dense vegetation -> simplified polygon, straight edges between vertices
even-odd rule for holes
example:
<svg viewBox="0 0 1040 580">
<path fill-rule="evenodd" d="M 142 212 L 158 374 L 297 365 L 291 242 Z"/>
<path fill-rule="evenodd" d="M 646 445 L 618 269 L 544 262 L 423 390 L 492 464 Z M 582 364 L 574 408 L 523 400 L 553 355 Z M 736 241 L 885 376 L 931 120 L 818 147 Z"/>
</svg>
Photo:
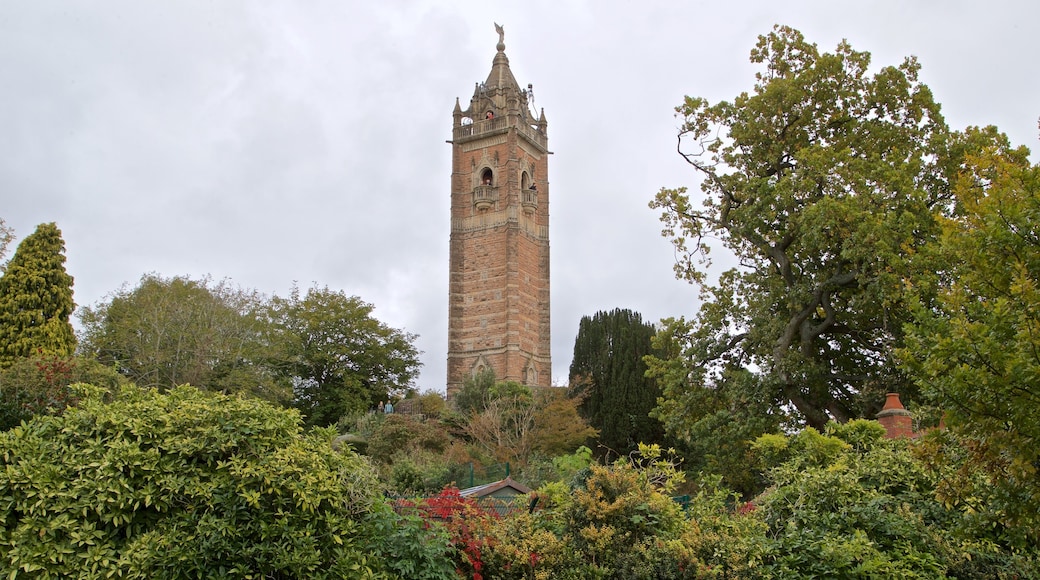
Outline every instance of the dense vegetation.
<svg viewBox="0 0 1040 580">
<path fill-rule="evenodd" d="M 131 386 L 110 392 L 81 384 L 82 401 L 59 416 L 41 416 L 0 435 L 0 455 L 5 469 L 0 473 L 0 549 L 3 572 L 13 578 L 20 572 L 41 577 L 109 577 L 114 573 L 133 578 L 247 578 L 384 578 L 394 574 L 394 541 L 406 541 L 412 554 L 423 552 L 429 566 L 450 571 L 446 540 L 392 514 L 379 495 L 374 472 L 353 451 L 334 452 L 330 444 L 333 433 L 322 429 L 304 431 L 298 413 L 276 408 L 257 399 L 203 393 L 191 387 L 179 387 L 164 394 Z"/>
<path fill-rule="evenodd" d="M 227 393 L 241 392 L 300 409 L 308 425 L 330 426 L 344 415 L 372 409 L 380 402 L 410 393 L 420 365 L 413 335 L 389 327 L 372 316 L 373 306 L 352 295 L 316 286 L 303 293 L 294 287 L 288 297 L 266 297 L 257 291 L 238 288 L 227 281 L 196 280 L 145 275 L 136 288 L 122 288 L 104 301 L 79 313 L 84 329 L 80 351 L 104 364 L 111 365 L 135 384 L 166 389 L 185 383 Z"/>
<path fill-rule="evenodd" d="M 686 578 L 1040 578 L 1040 418 L 1035 410 L 1040 400 L 1040 294 L 1040 168 L 995 128 L 949 129 L 913 58 L 871 73 L 869 55 L 844 44 L 824 53 L 791 28 L 776 27 L 750 53 L 760 70 L 752 91 L 715 104 L 691 96 L 681 106 L 680 152 L 702 179 L 700 199 L 684 188 L 662 190 L 653 201 L 678 252 L 677 275 L 700 286 L 703 306 L 693 319 L 667 319 L 657 331 L 633 311 L 617 309 L 581 319 L 569 388 L 536 389 L 483 372 L 467 379 L 454 400 L 413 388 L 419 364 L 414 335 L 381 323 L 364 300 L 320 286 L 278 297 L 220 282 L 150 274 L 78 313 L 84 329 L 78 339 L 71 330 L 72 279 L 64 270 L 64 243 L 55 224 L 43 224 L 20 244 L 0 277 L 0 569 L 6 577 L 531 579 Z M 508 475 L 537 489 L 502 512 L 461 494 L 458 488 Z M 888 391 L 899 392 L 917 419 L 917 438 L 889 439 L 874 417 Z M 735 268 L 715 273 L 706 257 L 713 248 L 734 258 Z M 0 219 L 0 258 L 14 238 Z"/>
</svg>

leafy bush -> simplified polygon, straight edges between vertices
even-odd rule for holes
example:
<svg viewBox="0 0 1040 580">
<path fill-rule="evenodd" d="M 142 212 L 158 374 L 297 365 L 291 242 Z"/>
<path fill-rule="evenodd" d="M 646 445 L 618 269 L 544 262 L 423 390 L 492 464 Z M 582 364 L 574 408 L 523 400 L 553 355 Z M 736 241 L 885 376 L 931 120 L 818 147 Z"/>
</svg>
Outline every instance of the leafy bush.
<svg viewBox="0 0 1040 580">
<path fill-rule="evenodd" d="M 299 414 L 255 400 L 204 393 L 190 387 L 178 387 L 165 395 L 128 386 L 115 393 L 112 403 L 102 402 L 102 389 L 81 385 L 82 401 L 63 415 L 38 417 L 0 436 L 0 571 L 5 575 L 32 574 L 42 577 L 98 577 L 116 575 L 128 578 L 390 578 L 419 561 L 449 566 L 443 537 L 420 535 L 416 523 L 397 519 L 380 498 L 373 471 L 364 459 L 351 452 L 332 451 L 332 430 L 303 431 Z M 392 551 L 406 544 L 412 547 L 403 554 L 409 560 L 389 562 Z"/>
<path fill-rule="evenodd" d="M 377 461 L 386 462 L 398 452 L 412 450 L 425 450 L 439 453 L 444 451 L 450 442 L 448 434 L 434 422 L 430 422 L 404 415 L 389 414 L 385 418 L 368 438 L 368 455 Z"/>
<path fill-rule="evenodd" d="M 499 577 L 493 574 L 487 575 L 485 559 L 494 526 L 499 518 L 497 511 L 484 508 L 471 498 L 463 497 L 458 489 L 449 487 L 432 497 L 416 501 L 400 500 L 397 505 L 400 510 L 418 515 L 432 528 L 443 527 L 447 532 L 454 549 L 455 570 L 458 575 L 464 578 L 475 580 Z"/>
<path fill-rule="evenodd" d="M 640 452 L 608 466 L 591 464 L 583 483 L 568 493 L 562 483 L 549 484 L 538 491 L 540 509 L 531 514 L 520 509 L 492 527 L 485 560 L 489 577 L 508 579 L 547 578 L 638 578 L 677 579 L 707 577 L 712 573 L 690 546 L 698 545 L 701 532 L 696 523 L 685 516 L 671 496 L 684 476 L 658 446 L 640 445 Z"/>
<path fill-rule="evenodd" d="M 771 488 L 756 501 L 755 515 L 761 518 L 767 529 L 759 538 L 756 556 L 762 560 L 757 572 L 762 577 L 923 578 L 950 577 L 986 577 L 1003 578 L 1034 577 L 1040 572 L 1035 565 L 1036 548 L 1023 552 L 1000 545 L 999 538 L 977 533 L 964 534 L 964 515 L 936 501 L 936 481 L 923 462 L 916 458 L 907 439 L 883 440 L 883 430 L 875 422 L 860 420 L 841 425 L 830 424 L 825 435 L 809 428 L 792 436 L 763 436 L 754 445 L 769 456 L 784 458 L 770 470 Z"/>
</svg>

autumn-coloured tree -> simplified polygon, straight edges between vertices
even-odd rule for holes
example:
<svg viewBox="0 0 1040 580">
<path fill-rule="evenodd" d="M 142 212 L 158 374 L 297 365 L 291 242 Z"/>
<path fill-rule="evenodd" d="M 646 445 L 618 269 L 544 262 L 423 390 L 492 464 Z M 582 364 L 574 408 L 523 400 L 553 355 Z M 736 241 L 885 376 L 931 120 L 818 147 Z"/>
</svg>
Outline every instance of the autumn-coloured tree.
<svg viewBox="0 0 1040 580">
<path fill-rule="evenodd" d="M 946 424 L 961 438 L 947 448 L 947 461 L 961 470 L 944 489 L 950 500 L 959 503 L 972 493 L 986 497 L 986 505 L 1000 505 L 1000 524 L 1028 530 L 1033 542 L 1040 542 L 1040 499 L 1035 492 L 1040 486 L 1040 381 L 1040 233 L 1040 166 L 1030 164 L 1026 147 L 1013 148 L 1007 138 L 993 127 L 968 130 L 965 140 L 968 151 L 954 189 L 958 210 L 955 216 L 942 220 L 943 236 L 934 246 L 940 289 L 936 301 L 928 302 L 929 290 L 915 307 L 907 347 L 901 351 L 906 368 L 932 402 L 946 413 Z M 990 479 L 981 486 L 970 474 L 981 469 Z"/>
<path fill-rule="evenodd" d="M 578 399 L 569 398 L 564 388 L 531 388 L 515 382 L 496 382 L 488 391 L 481 409 L 467 414 L 465 432 L 481 450 L 502 462 L 508 462 L 521 466 L 526 465 L 532 453 L 557 454 L 572 452 L 597 433 L 577 412 Z"/>
<path fill-rule="evenodd" d="M 580 396 L 574 396 L 565 389 L 559 388 L 538 389 L 536 396 L 540 399 L 534 418 L 535 429 L 533 434 L 532 451 L 548 457 L 556 457 L 572 453 L 586 441 L 598 437 L 599 431 L 580 416 L 579 407 L 581 400 Z"/>
</svg>

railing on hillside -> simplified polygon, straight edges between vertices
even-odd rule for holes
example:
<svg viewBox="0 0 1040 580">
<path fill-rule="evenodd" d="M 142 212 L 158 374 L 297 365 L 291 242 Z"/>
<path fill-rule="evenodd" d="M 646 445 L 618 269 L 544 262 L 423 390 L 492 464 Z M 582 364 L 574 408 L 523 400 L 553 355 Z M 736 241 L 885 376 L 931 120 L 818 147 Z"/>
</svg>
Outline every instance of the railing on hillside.
<svg viewBox="0 0 1040 580">
<path fill-rule="evenodd" d="M 511 471 L 509 462 L 486 466 L 480 470 L 476 469 L 473 463 L 459 464 L 454 466 L 449 469 L 449 477 L 454 483 L 457 488 L 464 489 L 498 481 L 510 476 Z"/>
</svg>

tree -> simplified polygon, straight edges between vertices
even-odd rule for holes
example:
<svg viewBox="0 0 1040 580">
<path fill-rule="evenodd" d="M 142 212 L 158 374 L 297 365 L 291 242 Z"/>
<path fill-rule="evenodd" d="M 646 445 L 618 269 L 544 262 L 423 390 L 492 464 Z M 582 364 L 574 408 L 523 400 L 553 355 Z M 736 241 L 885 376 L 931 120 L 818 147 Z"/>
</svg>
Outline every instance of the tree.
<svg viewBox="0 0 1040 580">
<path fill-rule="evenodd" d="M 298 288 L 293 288 L 288 298 L 273 298 L 271 313 L 277 337 L 269 362 L 278 374 L 293 383 L 294 405 L 303 413 L 309 425 L 330 425 L 354 411 L 366 410 L 393 397 L 401 397 L 411 390 L 420 367 L 419 352 L 413 344 L 416 336 L 388 326 L 372 316 L 373 306 L 354 296 L 348 296 L 340 291 L 314 287 L 302 296 Z"/>
<path fill-rule="evenodd" d="M 70 319 L 74 306 L 72 295 L 73 278 L 65 271 L 65 247 L 60 231 L 54 223 L 40 224 L 34 233 L 26 237 L 19 245 L 0 281 L 0 368 L 8 367 L 20 358 L 33 355 L 67 357 L 72 355 L 77 344 Z"/>
<path fill-rule="evenodd" d="M 447 538 L 437 527 L 424 527 L 418 519 L 398 518 L 384 501 L 370 465 L 351 451 L 333 451 L 331 430 L 303 430 L 298 413 L 251 398 L 225 396 L 182 386 L 164 393 L 129 386 L 110 394 L 112 401 L 105 404 L 103 390 L 87 386 L 81 403 L 61 416 L 39 417 L 0 436 L 0 571 L 6 578 L 24 574 L 42 577 L 206 578 L 452 578 Z"/>
<path fill-rule="evenodd" d="M 980 469 L 989 476 L 990 484 L 1004 493 L 1001 523 L 1033 530 L 1033 541 L 1040 539 L 1040 496 L 1040 415 L 1035 411 L 1040 403 L 1040 265 L 1040 167 L 1030 164 L 1026 147 L 1012 148 L 1006 136 L 991 128 L 969 130 L 966 141 L 970 150 L 955 186 L 958 213 L 942 222 L 943 234 L 934 249 L 943 267 L 937 299 L 929 302 L 927 289 L 915 308 L 906 348 L 902 350 L 904 364 L 933 404 L 946 411 L 946 424 L 959 435 L 962 448 L 970 453 L 961 463 L 966 473 Z M 956 478 L 967 485 L 972 478 L 965 476 Z"/>
<path fill-rule="evenodd" d="M 267 348 L 269 328 L 266 318 L 266 301 L 258 292 L 239 289 L 226 280 L 215 283 L 207 277 L 196 281 L 186 277 L 165 278 L 156 274 L 147 274 L 133 290 L 125 287 L 109 296 L 106 301 L 82 310 L 79 315 L 84 328 L 81 351 L 107 365 L 113 365 L 125 376 L 138 385 L 166 389 L 183 384 L 191 384 L 204 389 L 228 392 L 247 392 L 272 401 L 289 401 L 288 388 L 278 383 L 263 365 L 262 354 Z"/>
<path fill-rule="evenodd" d="M 489 390 L 497 383 L 493 368 L 483 368 L 475 373 L 467 376 L 463 380 L 463 385 L 451 400 L 456 410 L 465 415 L 482 411 L 486 404 Z"/>
<path fill-rule="evenodd" d="M 491 455 L 496 461 L 524 465 L 532 452 L 534 421 L 537 410 L 532 389 L 514 381 L 500 381 L 490 387 L 481 409 L 468 415 L 465 432 L 483 451 Z"/>
<path fill-rule="evenodd" d="M 643 358 L 652 353 L 651 341 L 655 333 L 653 325 L 644 322 L 639 314 L 630 310 L 617 308 L 609 312 L 601 311 L 590 317 L 585 315 L 579 323 L 569 375 L 571 387 L 581 399 L 580 411 L 592 427 L 599 430 L 599 446 L 622 456 L 636 447 L 638 443 L 660 443 L 663 438 L 663 427 L 659 421 L 649 416 L 660 394 L 656 379 L 646 376 L 647 366 Z"/>
<path fill-rule="evenodd" d="M 562 388 L 541 388 L 535 392 L 538 403 L 533 419 L 534 425 L 531 448 L 533 452 L 552 458 L 571 453 L 583 446 L 585 442 L 598 436 L 600 431 L 593 427 L 580 415 L 579 408 L 582 398 L 574 396 Z"/>
<path fill-rule="evenodd" d="M 746 381 L 741 369 L 753 374 L 764 397 L 796 410 L 800 419 L 821 429 L 831 418 L 841 421 L 873 413 L 887 390 L 899 390 L 912 401 L 912 384 L 894 368 L 893 349 L 902 342 L 902 324 L 907 320 L 903 280 L 914 277 L 918 250 L 937 233 L 935 215 L 948 201 L 946 144 L 948 131 L 928 88 L 918 81 L 919 64 L 912 58 L 869 75 L 870 55 L 841 42 L 834 53 L 822 53 L 794 29 L 778 26 L 751 50 L 751 62 L 761 66 L 752 92 L 713 105 L 701 98 L 688 98 L 676 111 L 683 117 L 678 152 L 702 176 L 703 205 L 699 206 L 685 188 L 662 190 L 650 206 L 662 210 L 663 234 L 672 240 L 678 255 L 676 275 L 700 286 L 704 306 L 690 325 L 689 347 L 682 353 L 692 378 L 662 385 L 666 399 L 680 400 L 689 389 L 728 389 L 734 380 Z M 717 239 L 737 264 L 712 282 L 708 276 L 710 243 Z M 667 410 L 670 417 L 692 410 L 679 407 Z"/>
<path fill-rule="evenodd" d="M 5 224 L 7 223 L 0 217 L 0 274 L 2 274 L 4 270 L 3 260 L 6 255 L 7 249 L 10 243 L 14 238 L 14 230 Z"/>
<path fill-rule="evenodd" d="M 689 322 L 681 318 L 663 320 L 664 325 L 654 339 L 655 354 L 647 358 L 649 375 L 655 377 L 661 385 L 672 385 L 651 415 L 660 418 L 666 430 L 683 453 L 685 467 L 689 472 L 721 476 L 723 484 L 747 498 L 753 497 L 764 489 L 765 482 L 752 465 L 750 444 L 761 435 L 792 427 L 793 422 L 786 411 L 779 393 L 765 385 L 761 375 L 735 365 L 723 370 L 719 378 L 726 388 L 679 388 L 680 385 L 705 385 L 707 369 L 703 366 L 691 367 L 691 361 L 686 356 L 709 329 L 695 327 Z M 715 305 L 705 304 L 703 309 L 710 309 Z"/>
<path fill-rule="evenodd" d="M 522 467 L 527 465 L 534 451 L 547 455 L 572 452 L 597 433 L 577 412 L 578 399 L 569 398 L 566 389 L 528 387 L 514 381 L 499 381 L 488 388 L 479 409 L 471 411 L 466 415 L 465 434 L 482 450 L 501 462 L 507 462 Z"/>
</svg>

